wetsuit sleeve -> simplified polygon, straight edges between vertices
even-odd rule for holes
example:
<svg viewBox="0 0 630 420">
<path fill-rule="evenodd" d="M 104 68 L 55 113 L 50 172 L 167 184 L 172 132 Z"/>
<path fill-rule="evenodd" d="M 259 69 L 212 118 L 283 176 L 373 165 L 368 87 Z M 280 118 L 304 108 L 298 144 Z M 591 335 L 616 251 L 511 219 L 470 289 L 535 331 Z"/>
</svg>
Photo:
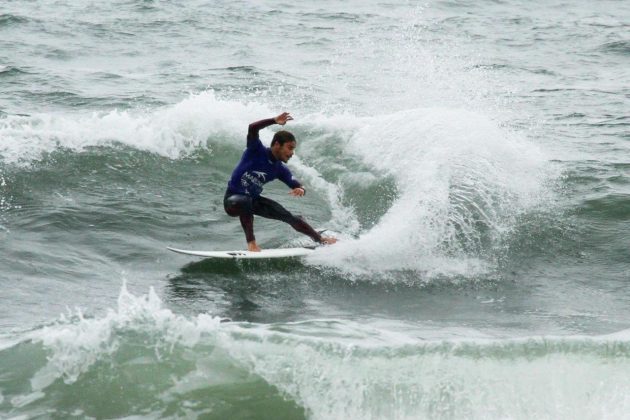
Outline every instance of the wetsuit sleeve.
<svg viewBox="0 0 630 420">
<path fill-rule="evenodd" d="M 276 123 L 274 118 L 268 118 L 270 119 L 259 120 L 261 121 L 254 122 L 249 125 L 247 137 L 247 148 L 255 148 L 262 144 L 259 137 L 259 131 L 267 127 Z"/>
<path fill-rule="evenodd" d="M 296 179 L 295 179 L 290 171 L 285 165 L 281 165 L 279 170 L 278 179 L 279 179 L 292 189 L 300 187 L 300 188 L 304 188 L 303 187 L 300 182 Z"/>
</svg>

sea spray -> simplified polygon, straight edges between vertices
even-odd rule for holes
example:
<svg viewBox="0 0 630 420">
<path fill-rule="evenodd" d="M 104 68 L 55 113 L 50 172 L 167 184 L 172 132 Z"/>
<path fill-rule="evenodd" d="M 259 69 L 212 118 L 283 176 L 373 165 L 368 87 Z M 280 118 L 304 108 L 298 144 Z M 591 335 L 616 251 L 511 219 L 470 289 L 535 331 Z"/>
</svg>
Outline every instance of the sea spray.
<svg viewBox="0 0 630 420">
<path fill-rule="evenodd" d="M 543 152 L 535 145 L 513 133 L 499 127 L 491 120 L 477 113 L 455 109 L 428 108 L 404 111 L 394 114 L 362 119 L 359 128 L 345 140 L 345 152 L 365 162 L 376 173 L 384 173 L 395 178 L 398 195 L 388 210 L 373 228 L 363 232 L 358 240 L 342 242 L 333 249 L 309 259 L 314 263 L 332 265 L 345 271 L 361 273 L 381 273 L 393 270 L 410 270 L 432 275 L 453 275 L 474 276 L 487 270 L 487 265 L 493 263 L 494 248 L 513 227 L 517 216 L 544 203 L 548 193 L 548 182 L 553 176 Z"/>
</svg>

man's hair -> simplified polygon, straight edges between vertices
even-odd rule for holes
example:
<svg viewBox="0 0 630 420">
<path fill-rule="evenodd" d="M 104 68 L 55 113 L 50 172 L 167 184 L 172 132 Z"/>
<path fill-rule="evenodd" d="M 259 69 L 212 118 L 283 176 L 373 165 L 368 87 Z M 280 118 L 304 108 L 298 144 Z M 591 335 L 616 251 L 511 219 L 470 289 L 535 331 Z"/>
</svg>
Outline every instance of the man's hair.
<svg viewBox="0 0 630 420">
<path fill-rule="evenodd" d="M 283 131 L 280 131 L 276 132 L 272 140 L 271 145 L 272 147 L 275 143 L 279 143 L 280 145 L 281 146 L 288 142 L 296 142 L 295 138 L 293 134 L 287 131 L 281 130 Z"/>
</svg>

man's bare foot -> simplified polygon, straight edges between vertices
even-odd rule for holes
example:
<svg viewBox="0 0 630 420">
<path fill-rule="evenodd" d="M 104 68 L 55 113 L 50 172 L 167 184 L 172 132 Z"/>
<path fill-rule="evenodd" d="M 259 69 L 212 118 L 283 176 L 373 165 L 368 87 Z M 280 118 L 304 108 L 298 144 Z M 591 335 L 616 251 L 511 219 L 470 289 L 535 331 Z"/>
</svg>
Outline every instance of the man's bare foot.
<svg viewBox="0 0 630 420">
<path fill-rule="evenodd" d="M 321 241 L 324 244 L 331 245 L 337 242 L 337 239 L 333 237 L 323 237 L 322 236 Z"/>
<path fill-rule="evenodd" d="M 257 245 L 255 241 L 251 241 L 253 242 L 248 242 L 247 247 L 248 247 L 248 251 L 255 252 L 260 252 L 261 250 L 261 248 Z"/>
</svg>

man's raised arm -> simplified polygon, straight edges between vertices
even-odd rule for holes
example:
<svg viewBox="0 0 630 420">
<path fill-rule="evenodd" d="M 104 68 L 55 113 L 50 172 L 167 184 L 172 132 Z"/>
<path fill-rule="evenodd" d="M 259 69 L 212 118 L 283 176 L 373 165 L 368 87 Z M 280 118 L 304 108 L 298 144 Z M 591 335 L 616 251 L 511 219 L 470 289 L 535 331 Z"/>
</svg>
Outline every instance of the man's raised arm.
<svg viewBox="0 0 630 420">
<path fill-rule="evenodd" d="M 253 146 L 259 139 L 259 131 L 271 125 L 276 124 L 285 125 L 288 120 L 293 120 L 289 113 L 285 112 L 276 117 L 272 118 L 265 119 L 251 123 L 248 128 L 247 143 L 247 147 Z"/>
</svg>

